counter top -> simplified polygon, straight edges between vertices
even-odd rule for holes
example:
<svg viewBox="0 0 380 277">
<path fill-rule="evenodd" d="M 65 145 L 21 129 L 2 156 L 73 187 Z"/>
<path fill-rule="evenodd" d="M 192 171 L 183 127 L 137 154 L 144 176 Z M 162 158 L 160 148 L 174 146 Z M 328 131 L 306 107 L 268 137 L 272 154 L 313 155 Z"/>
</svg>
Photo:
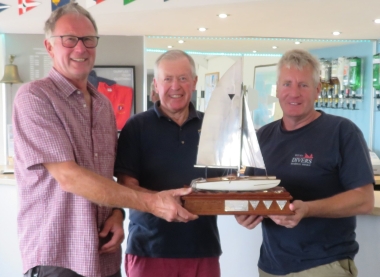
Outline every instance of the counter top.
<svg viewBox="0 0 380 277">
<path fill-rule="evenodd" d="M 0 174 L 0 185 L 16 185 L 16 181 L 14 175 L 15 174 Z M 0 165 L 0 170 L 6 169 L 8 167 Z"/>
</svg>

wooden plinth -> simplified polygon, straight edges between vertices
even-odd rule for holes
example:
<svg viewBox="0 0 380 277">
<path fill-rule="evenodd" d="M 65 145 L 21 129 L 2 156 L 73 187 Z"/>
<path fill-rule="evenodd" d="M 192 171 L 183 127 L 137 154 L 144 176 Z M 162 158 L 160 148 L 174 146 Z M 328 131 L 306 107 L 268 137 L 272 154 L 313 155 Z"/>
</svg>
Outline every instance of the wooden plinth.
<svg viewBox="0 0 380 277">
<path fill-rule="evenodd" d="M 185 209 L 194 214 L 201 215 L 237 215 L 241 214 L 258 215 L 287 215 L 294 214 L 289 208 L 289 204 L 293 197 L 282 187 L 278 186 L 267 190 L 244 192 L 223 192 L 201 191 L 195 191 L 188 195 L 182 197 Z"/>
</svg>

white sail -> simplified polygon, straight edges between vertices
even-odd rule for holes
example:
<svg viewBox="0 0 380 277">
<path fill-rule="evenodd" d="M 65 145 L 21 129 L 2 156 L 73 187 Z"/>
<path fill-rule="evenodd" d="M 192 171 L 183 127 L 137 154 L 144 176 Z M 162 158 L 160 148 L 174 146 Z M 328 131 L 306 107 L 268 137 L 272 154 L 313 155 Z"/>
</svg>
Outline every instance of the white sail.
<svg viewBox="0 0 380 277">
<path fill-rule="evenodd" d="M 230 67 L 220 80 L 212 93 L 209 103 L 205 112 L 205 116 L 203 121 L 199 146 L 196 166 L 240 168 L 241 164 L 254 167 L 265 168 L 261 152 L 257 140 L 252 120 L 249 115 L 248 107 L 243 97 L 241 89 L 242 85 L 242 59 L 239 59 L 234 65 Z"/>
<path fill-rule="evenodd" d="M 257 138 L 255 129 L 254 128 L 253 121 L 249 113 L 248 105 L 245 97 L 244 97 L 243 121 L 242 144 L 242 165 L 245 166 L 260 168 L 265 169 L 265 166 L 260 148 Z"/>
<path fill-rule="evenodd" d="M 242 62 L 240 58 L 223 76 L 219 81 L 211 96 L 210 100 L 207 107 L 203 121 L 197 159 L 197 166 L 209 166 L 232 167 L 236 168 L 240 165 L 241 119 L 241 95 L 242 73 Z"/>
</svg>

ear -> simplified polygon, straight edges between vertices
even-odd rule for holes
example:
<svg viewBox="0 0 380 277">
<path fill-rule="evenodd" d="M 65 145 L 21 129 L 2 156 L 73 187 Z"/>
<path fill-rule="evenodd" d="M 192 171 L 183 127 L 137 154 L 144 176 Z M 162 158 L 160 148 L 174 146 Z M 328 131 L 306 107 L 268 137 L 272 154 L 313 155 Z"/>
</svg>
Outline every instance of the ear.
<svg viewBox="0 0 380 277">
<path fill-rule="evenodd" d="M 45 39 L 44 41 L 44 45 L 47 51 L 51 58 L 55 57 L 54 56 L 53 49 L 54 48 L 49 39 Z"/>
<path fill-rule="evenodd" d="M 158 94 L 157 82 L 156 78 L 153 78 L 154 86 L 156 93 Z"/>
<path fill-rule="evenodd" d="M 196 85 L 198 80 L 198 76 L 195 76 L 194 80 L 193 81 L 194 91 L 196 89 Z"/>
</svg>

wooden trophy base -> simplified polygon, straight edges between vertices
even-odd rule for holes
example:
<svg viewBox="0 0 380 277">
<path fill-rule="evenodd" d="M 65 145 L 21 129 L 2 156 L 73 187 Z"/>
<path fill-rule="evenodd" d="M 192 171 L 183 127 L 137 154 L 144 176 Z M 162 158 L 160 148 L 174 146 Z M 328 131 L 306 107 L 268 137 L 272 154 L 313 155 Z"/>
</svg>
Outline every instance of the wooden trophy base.
<svg viewBox="0 0 380 277">
<path fill-rule="evenodd" d="M 243 214 L 250 215 L 288 215 L 295 214 L 289 208 L 289 204 L 293 197 L 282 187 L 277 186 L 270 189 L 245 192 L 236 192 L 194 191 L 190 194 L 182 197 L 185 209 L 194 214 L 201 215 L 239 215 Z"/>
</svg>

